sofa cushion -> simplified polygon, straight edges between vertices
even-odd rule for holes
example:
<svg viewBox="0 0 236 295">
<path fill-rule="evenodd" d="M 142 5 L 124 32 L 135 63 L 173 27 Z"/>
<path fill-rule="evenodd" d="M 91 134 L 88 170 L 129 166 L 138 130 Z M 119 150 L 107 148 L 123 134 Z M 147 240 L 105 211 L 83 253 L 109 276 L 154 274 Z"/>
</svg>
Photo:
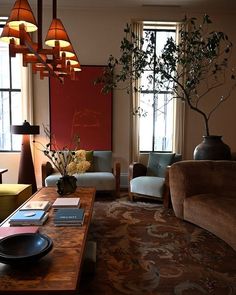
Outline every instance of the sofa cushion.
<svg viewBox="0 0 236 295">
<path fill-rule="evenodd" d="M 208 230 L 221 238 L 226 241 L 236 250 L 236 209 L 235 211 L 236 203 L 236 196 L 232 194 L 219 195 L 217 194 L 207 193 L 209 194 L 201 194 L 189 197 L 184 200 L 184 219 L 193 223 Z"/>
<path fill-rule="evenodd" d="M 93 150 L 89 150 L 91 151 L 86 151 L 86 160 L 89 161 L 90 165 L 89 169 L 86 171 L 90 172 L 94 171 L 93 162 Z"/>
<path fill-rule="evenodd" d="M 168 153 L 162 152 L 164 153 L 150 153 L 147 167 L 147 176 L 154 176 L 161 177 L 165 177 L 166 170 L 167 166 L 171 164 L 173 161 L 175 154 L 176 153 Z"/>
<path fill-rule="evenodd" d="M 93 154 L 93 171 L 98 172 L 112 172 L 112 152 L 110 151 L 94 151 Z"/>
<path fill-rule="evenodd" d="M 77 186 L 91 187 L 95 187 L 97 191 L 110 191 L 115 190 L 115 179 L 114 175 L 110 172 L 86 172 L 81 174 L 77 174 L 73 175 L 77 178 Z M 45 178 L 45 185 L 46 187 L 51 186 L 56 186 L 56 184 L 57 180 L 62 176 L 58 173 L 54 173 Z"/>
<path fill-rule="evenodd" d="M 151 196 L 153 197 L 162 198 L 163 189 L 163 185 L 165 181 L 165 179 L 160 177 L 150 176 L 142 176 L 134 178 L 130 181 L 130 191 L 131 193 L 135 193 L 143 195 Z"/>
</svg>

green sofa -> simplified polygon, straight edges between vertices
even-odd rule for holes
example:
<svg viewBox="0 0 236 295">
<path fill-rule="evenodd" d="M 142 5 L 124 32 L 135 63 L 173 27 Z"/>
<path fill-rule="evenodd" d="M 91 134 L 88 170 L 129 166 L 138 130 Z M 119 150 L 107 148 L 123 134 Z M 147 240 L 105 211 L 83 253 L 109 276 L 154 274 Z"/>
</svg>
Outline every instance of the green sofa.
<svg viewBox="0 0 236 295">
<path fill-rule="evenodd" d="M 97 191 L 112 192 L 115 196 L 119 196 L 120 190 L 120 163 L 116 162 L 113 165 L 112 151 L 93 151 L 92 169 L 89 169 L 89 171 L 81 174 L 77 174 L 73 175 L 77 178 L 77 186 L 91 187 L 95 187 Z M 59 172 L 51 166 L 50 162 L 42 163 L 42 185 L 47 187 L 52 186 L 56 186 L 57 181 L 61 176 Z"/>
</svg>

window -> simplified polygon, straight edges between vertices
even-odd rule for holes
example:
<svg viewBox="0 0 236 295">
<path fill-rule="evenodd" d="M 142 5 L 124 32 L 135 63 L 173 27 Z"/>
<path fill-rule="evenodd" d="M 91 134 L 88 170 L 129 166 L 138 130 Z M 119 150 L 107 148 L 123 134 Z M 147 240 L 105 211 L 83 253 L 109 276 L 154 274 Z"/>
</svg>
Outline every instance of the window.
<svg viewBox="0 0 236 295">
<path fill-rule="evenodd" d="M 157 94 L 154 86 L 156 80 L 152 80 L 151 86 L 148 78 L 149 74 L 155 77 L 155 69 L 152 70 L 148 69 L 143 73 L 141 80 L 142 90 L 140 96 L 140 107 L 145 115 L 140 117 L 139 142 L 139 146 L 140 152 L 161 151 L 172 151 L 173 123 L 173 101 L 171 92 L 163 88 Z M 168 38 L 172 37 L 174 40 L 176 37 L 176 25 L 150 25 L 144 23 L 143 32 L 144 36 L 147 34 L 151 35 L 154 41 L 156 55 L 159 56 Z"/>
<path fill-rule="evenodd" d="M 9 51 L 9 44 L 0 41 L 0 151 L 16 151 L 20 150 L 21 144 L 21 136 L 11 134 L 10 128 L 12 124 L 15 125 L 19 125 L 23 123 L 22 114 L 22 109 L 21 86 L 21 55 L 17 55 L 13 58 L 10 58 Z M 0 35 L 4 26 L 6 19 L 1 17 L 0 20 Z"/>
</svg>

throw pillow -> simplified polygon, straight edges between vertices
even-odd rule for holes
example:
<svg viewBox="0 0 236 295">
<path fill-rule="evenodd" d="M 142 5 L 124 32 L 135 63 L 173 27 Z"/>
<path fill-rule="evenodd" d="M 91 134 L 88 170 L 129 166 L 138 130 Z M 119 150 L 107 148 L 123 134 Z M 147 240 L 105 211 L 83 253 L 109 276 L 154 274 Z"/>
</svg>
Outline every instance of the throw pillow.
<svg viewBox="0 0 236 295">
<path fill-rule="evenodd" d="M 93 172 L 94 167 L 93 166 L 93 150 L 89 151 L 86 151 L 86 160 L 90 162 L 90 166 L 88 170 L 86 171 L 89 172 Z"/>
<path fill-rule="evenodd" d="M 165 177 L 166 170 L 167 166 L 172 164 L 175 154 L 176 153 L 167 153 L 163 152 L 165 153 L 150 153 L 149 156 L 148 164 L 147 169 L 147 175 L 150 176 Z"/>
</svg>

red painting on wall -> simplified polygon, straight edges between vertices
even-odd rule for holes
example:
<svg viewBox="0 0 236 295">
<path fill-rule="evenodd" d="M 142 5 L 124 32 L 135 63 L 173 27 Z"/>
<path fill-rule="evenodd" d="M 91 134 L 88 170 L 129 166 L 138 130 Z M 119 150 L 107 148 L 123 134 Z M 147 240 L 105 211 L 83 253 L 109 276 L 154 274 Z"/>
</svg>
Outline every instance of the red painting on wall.
<svg viewBox="0 0 236 295">
<path fill-rule="evenodd" d="M 100 76 L 104 70 L 104 66 L 82 66 L 82 71 L 77 73 L 78 75 L 78 79 L 73 81 L 66 78 L 63 84 L 57 78 L 50 78 L 50 126 L 51 134 L 55 137 L 58 147 L 62 149 L 63 147 L 74 148 L 74 140 L 78 135 L 80 138 L 80 148 L 88 150 L 112 150 L 112 93 L 104 95 L 101 91 L 102 85 L 94 85 L 94 80 Z"/>
</svg>

